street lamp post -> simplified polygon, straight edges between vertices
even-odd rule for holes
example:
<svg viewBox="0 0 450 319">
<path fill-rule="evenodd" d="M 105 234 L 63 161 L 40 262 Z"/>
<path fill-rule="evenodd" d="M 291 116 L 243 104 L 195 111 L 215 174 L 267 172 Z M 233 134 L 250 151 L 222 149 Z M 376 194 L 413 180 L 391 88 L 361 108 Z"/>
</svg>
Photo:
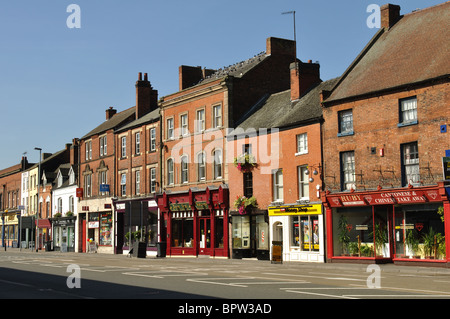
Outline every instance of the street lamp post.
<svg viewBox="0 0 450 319">
<path fill-rule="evenodd" d="M 38 251 L 39 229 L 39 225 L 40 207 L 39 203 L 40 187 L 40 177 L 41 165 L 42 153 L 42 149 L 37 147 L 34 149 L 39 151 L 39 157 L 38 174 L 37 189 L 38 187 L 37 196 L 37 205 L 36 224 L 36 232 L 35 247 L 37 253 Z"/>
</svg>

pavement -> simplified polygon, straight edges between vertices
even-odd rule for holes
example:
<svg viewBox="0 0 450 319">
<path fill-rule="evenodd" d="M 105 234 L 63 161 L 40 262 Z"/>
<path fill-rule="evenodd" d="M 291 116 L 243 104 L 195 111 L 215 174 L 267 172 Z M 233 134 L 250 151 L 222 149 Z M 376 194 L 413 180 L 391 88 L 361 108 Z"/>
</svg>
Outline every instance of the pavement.
<svg viewBox="0 0 450 319">
<path fill-rule="evenodd" d="M 274 268 L 313 269 L 337 269 L 349 270 L 353 269 L 356 271 L 369 271 L 368 266 L 373 264 L 350 262 L 330 262 L 322 263 L 300 262 L 295 261 L 293 262 L 273 263 L 267 260 L 258 260 L 255 258 L 233 259 L 227 258 L 216 258 L 204 256 L 200 257 L 164 257 L 148 256 L 145 258 L 130 257 L 126 255 L 121 255 L 97 253 L 85 253 L 71 252 L 49 251 L 40 250 L 36 253 L 34 250 L 14 248 L 8 248 L 5 250 L 0 248 L 0 256 L 5 253 L 40 256 L 65 257 L 99 259 L 104 259 L 121 261 L 127 264 L 131 259 L 136 260 L 162 263 L 183 262 L 195 263 L 199 265 L 211 264 L 222 265 L 230 264 L 261 265 L 266 265 Z M 444 263 L 432 263 L 424 262 L 423 267 L 416 262 L 414 264 L 408 265 L 400 265 L 391 263 L 385 264 L 377 264 L 382 272 L 419 275 L 428 275 L 450 276 L 450 264 Z"/>
</svg>

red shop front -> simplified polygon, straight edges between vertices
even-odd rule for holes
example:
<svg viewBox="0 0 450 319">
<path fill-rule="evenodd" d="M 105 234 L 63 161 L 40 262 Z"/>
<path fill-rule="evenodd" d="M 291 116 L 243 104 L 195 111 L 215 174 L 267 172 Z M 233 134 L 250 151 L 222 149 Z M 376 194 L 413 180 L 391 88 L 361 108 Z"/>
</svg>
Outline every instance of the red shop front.
<svg viewBox="0 0 450 319">
<path fill-rule="evenodd" d="M 328 262 L 351 261 L 373 263 L 384 263 L 389 262 L 410 264 L 416 262 L 420 263 L 427 262 L 436 265 L 446 265 L 450 263 L 450 219 L 449 188 L 439 182 L 437 186 L 421 187 L 411 187 L 395 189 L 379 189 L 372 191 L 357 191 L 333 193 L 327 192 L 322 195 L 326 216 L 327 240 L 327 258 Z"/>
<path fill-rule="evenodd" d="M 164 192 L 157 202 L 163 217 L 166 227 L 166 252 L 167 256 L 197 256 L 202 255 L 218 257 L 229 257 L 229 229 L 228 214 L 229 208 L 228 193 L 228 189 L 221 186 L 217 188 L 208 188 L 201 190 L 191 190 L 187 191 L 170 193 Z"/>
</svg>

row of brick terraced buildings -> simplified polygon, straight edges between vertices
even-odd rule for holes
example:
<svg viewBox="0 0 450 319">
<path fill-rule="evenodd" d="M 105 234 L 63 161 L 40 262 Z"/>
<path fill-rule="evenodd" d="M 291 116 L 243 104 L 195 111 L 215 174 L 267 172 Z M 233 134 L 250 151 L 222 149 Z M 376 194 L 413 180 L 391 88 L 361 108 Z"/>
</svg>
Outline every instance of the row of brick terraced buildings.
<svg viewBox="0 0 450 319">
<path fill-rule="evenodd" d="M 398 6 L 385 4 L 381 9 L 382 26 L 341 77 L 322 81 L 318 63 L 296 59 L 295 41 L 268 37 L 265 51 L 249 59 L 219 70 L 185 66 L 179 67 L 179 91 L 163 97 L 152 87 L 147 74 L 139 73 L 136 85 L 136 105 L 119 112 L 114 107 L 108 107 L 102 123 L 55 154 L 43 154 L 39 163 L 28 163 L 25 156 L 19 165 L 0 171 L 0 208 L 2 228 L 2 246 L 79 252 L 128 253 L 162 256 L 201 256 L 288 261 L 335 262 L 341 261 L 449 264 L 450 258 L 450 171 L 449 40 L 446 36 L 450 12 L 450 1 L 440 5 L 402 15 Z"/>
</svg>

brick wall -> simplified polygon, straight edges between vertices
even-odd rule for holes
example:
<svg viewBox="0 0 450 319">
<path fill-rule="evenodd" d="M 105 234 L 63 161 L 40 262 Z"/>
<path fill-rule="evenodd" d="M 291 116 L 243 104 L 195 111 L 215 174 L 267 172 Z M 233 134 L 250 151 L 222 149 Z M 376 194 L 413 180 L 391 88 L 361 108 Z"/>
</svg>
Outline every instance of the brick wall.
<svg viewBox="0 0 450 319">
<path fill-rule="evenodd" d="M 450 125 L 450 110 L 449 105 L 450 83 L 443 83 L 411 90 L 387 94 L 376 97 L 343 103 L 322 109 L 325 122 L 323 133 L 323 141 L 325 176 L 325 184 L 327 189 L 334 190 L 340 190 L 340 172 L 339 153 L 345 151 L 354 150 L 355 156 L 356 185 L 357 189 L 374 189 L 379 185 L 383 187 L 401 187 L 401 144 L 412 142 L 417 142 L 420 162 L 420 177 L 423 185 L 435 184 L 442 179 L 442 158 L 445 154 L 444 150 L 450 149 L 450 133 L 440 133 L 440 125 Z M 417 96 L 417 111 L 418 123 L 413 125 L 399 127 L 399 99 L 407 98 Z M 338 137 L 338 111 L 353 109 L 353 135 Z M 380 156 L 380 150 L 383 150 L 383 156 Z M 373 147 L 375 154 L 371 153 Z"/>
</svg>

